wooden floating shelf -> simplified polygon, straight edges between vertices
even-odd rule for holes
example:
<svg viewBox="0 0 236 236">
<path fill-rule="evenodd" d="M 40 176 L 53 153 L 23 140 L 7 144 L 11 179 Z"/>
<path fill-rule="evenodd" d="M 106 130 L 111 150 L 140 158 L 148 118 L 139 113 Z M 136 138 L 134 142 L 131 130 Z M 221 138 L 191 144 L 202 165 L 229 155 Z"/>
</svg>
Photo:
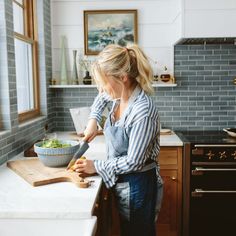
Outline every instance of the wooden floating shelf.
<svg viewBox="0 0 236 236">
<path fill-rule="evenodd" d="M 93 85 L 49 85 L 49 88 L 95 88 L 98 86 L 91 84 Z"/>
<path fill-rule="evenodd" d="M 175 87 L 178 85 L 175 83 L 155 83 L 154 82 L 153 87 Z"/>
</svg>

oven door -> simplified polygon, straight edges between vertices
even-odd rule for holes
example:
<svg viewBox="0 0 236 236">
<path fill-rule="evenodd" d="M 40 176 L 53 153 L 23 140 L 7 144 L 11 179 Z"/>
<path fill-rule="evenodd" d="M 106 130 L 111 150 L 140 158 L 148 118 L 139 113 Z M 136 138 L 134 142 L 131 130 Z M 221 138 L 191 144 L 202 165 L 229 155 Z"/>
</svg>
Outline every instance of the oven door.
<svg viewBox="0 0 236 236">
<path fill-rule="evenodd" d="M 190 208 L 190 236 L 208 236 L 212 235 L 216 236 L 221 235 L 236 235 L 236 167 L 228 166 L 194 166 L 191 171 L 192 177 L 191 175 Z"/>
</svg>

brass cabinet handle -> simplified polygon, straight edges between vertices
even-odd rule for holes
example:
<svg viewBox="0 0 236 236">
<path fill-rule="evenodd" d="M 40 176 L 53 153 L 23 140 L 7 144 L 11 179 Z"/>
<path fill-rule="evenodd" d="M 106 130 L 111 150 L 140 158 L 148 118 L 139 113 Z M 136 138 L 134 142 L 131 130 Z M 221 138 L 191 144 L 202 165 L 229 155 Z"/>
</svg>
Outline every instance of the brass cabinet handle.
<svg viewBox="0 0 236 236">
<path fill-rule="evenodd" d="M 105 201 L 109 200 L 108 199 L 108 196 L 106 194 L 103 199 Z"/>
<path fill-rule="evenodd" d="M 172 175 L 171 180 L 175 181 L 177 179 L 174 175 L 173 177 Z"/>
<path fill-rule="evenodd" d="M 106 189 L 104 192 L 103 196 L 103 200 L 106 201 L 109 199 L 109 191 Z"/>
</svg>

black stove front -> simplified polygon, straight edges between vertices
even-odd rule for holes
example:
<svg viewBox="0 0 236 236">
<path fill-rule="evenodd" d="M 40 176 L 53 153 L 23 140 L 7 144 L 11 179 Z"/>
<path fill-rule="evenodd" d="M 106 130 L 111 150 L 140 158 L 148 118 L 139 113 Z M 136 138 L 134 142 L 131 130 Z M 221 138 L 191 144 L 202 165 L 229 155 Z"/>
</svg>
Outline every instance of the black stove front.
<svg viewBox="0 0 236 236">
<path fill-rule="evenodd" d="M 201 132 L 195 131 L 197 132 L 183 132 L 180 135 L 185 144 L 184 147 L 184 151 L 183 186 L 183 236 L 211 236 L 225 235 L 227 236 L 236 235 L 236 138 L 232 138 L 223 132 L 215 131 L 207 131 Z"/>
<path fill-rule="evenodd" d="M 182 132 L 178 133 L 184 141 L 189 143 L 204 144 L 236 144 L 236 138 L 234 138 L 230 136 L 226 133 L 222 131 L 184 131 L 186 132 Z"/>
</svg>

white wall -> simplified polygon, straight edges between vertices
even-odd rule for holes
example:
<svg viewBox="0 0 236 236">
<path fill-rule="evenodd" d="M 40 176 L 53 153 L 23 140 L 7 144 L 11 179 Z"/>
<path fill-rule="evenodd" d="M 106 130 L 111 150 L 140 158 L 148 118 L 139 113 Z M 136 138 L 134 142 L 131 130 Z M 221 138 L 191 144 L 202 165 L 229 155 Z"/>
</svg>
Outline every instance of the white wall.
<svg viewBox="0 0 236 236">
<path fill-rule="evenodd" d="M 188 38 L 197 37 L 195 38 L 202 37 L 236 37 L 236 0 L 182 0 L 183 2 L 184 15 L 183 30 L 183 37 Z"/>
<path fill-rule="evenodd" d="M 181 0 L 118 0 L 114 1 L 108 0 L 73 0 L 52 0 L 51 10 L 52 8 L 52 46 L 53 68 L 53 78 L 59 78 L 60 58 L 60 36 L 64 34 L 67 38 L 67 49 L 68 67 L 69 75 L 72 68 L 72 50 L 76 49 L 83 53 L 84 42 L 83 27 L 83 11 L 86 10 L 122 9 L 138 9 L 138 43 L 152 60 L 157 61 L 159 66 L 163 66 L 166 65 L 173 73 L 173 45 L 179 37 L 180 39 L 181 31 Z"/>
</svg>

